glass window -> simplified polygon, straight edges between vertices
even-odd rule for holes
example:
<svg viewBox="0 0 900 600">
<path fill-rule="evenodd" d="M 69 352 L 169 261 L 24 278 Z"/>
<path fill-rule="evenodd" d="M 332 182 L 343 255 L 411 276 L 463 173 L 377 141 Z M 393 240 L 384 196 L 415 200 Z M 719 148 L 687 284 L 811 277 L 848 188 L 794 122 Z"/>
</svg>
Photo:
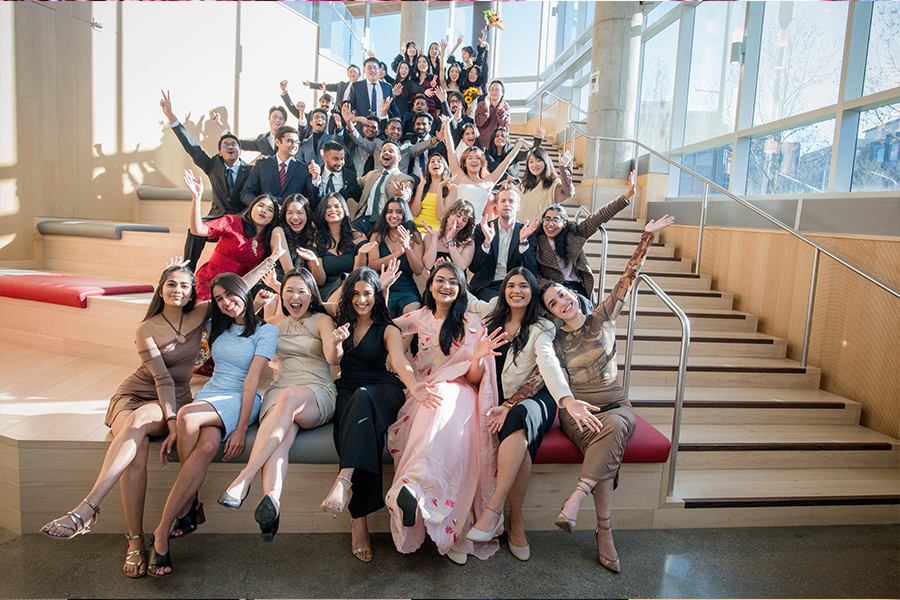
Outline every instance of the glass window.
<svg viewBox="0 0 900 600">
<path fill-rule="evenodd" d="M 853 169 L 851 191 L 867 191 L 900 190 L 900 104 L 893 104 L 860 113 L 856 152 Z"/>
<path fill-rule="evenodd" d="M 538 59 L 540 47 L 539 39 L 542 8 L 542 2 L 518 2 L 514 3 L 505 3 L 501 8 L 501 13 L 504 23 L 504 31 L 498 32 L 498 49 L 494 54 L 496 58 L 496 73 L 498 78 L 516 76 L 534 76 L 538 69 Z"/>
<path fill-rule="evenodd" d="M 456 36 L 463 35 L 463 40 L 461 47 L 468 46 L 476 47 L 477 39 L 472 39 L 472 28 L 473 8 L 470 4 L 457 2 L 454 12 L 454 29 L 453 40 L 450 44 L 451 48 L 455 43 Z M 479 25 L 483 26 L 484 20 L 483 13 L 480 17 Z M 461 48 L 457 50 L 456 58 L 460 59 Z"/>
<path fill-rule="evenodd" d="M 428 47 L 432 42 L 439 42 L 448 35 L 449 21 L 450 13 L 449 6 L 449 2 L 431 2 L 427 11 L 426 33 L 425 40 L 425 51 Z M 454 42 L 450 41 L 451 48 Z"/>
<path fill-rule="evenodd" d="M 765 9 L 759 66 L 759 72 L 754 120 L 755 125 L 767 123 L 837 103 L 848 9 L 845 2 L 771 2 L 765 4 Z"/>
<path fill-rule="evenodd" d="M 678 7 L 679 2 L 671 2 L 668 1 L 664 2 L 659 2 L 656 7 L 651 10 L 647 16 L 647 25 L 648 27 L 659 20 L 670 11 Z"/>
<path fill-rule="evenodd" d="M 747 191 L 748 195 L 822 193 L 827 191 L 833 143 L 835 120 L 826 121 L 751 139 L 748 174 Z"/>
<path fill-rule="evenodd" d="M 890 2 L 873 2 L 873 13 L 866 66 L 866 75 L 864 89 L 864 94 L 871 94 L 895 87 L 900 86 L 900 3 Z"/>
<path fill-rule="evenodd" d="M 660 33 L 652 38 L 644 44 L 644 67 L 641 85 L 641 94 L 639 128 L 639 140 L 648 146 L 658 151 L 667 151 L 670 146 L 672 111 L 675 77 L 679 24 L 675 22 Z"/>
<path fill-rule="evenodd" d="M 528 98 L 537 88 L 537 82 L 532 81 L 530 82 L 516 82 L 504 83 L 505 91 L 505 98 L 508 100 Z"/>
<path fill-rule="evenodd" d="M 685 145 L 726 134 L 734 130 L 738 86 L 740 74 L 740 64 L 731 64 L 730 58 L 732 41 L 742 39 L 746 2 L 705 2 L 696 7 L 690 70 L 689 86 L 684 141 Z"/>
<path fill-rule="evenodd" d="M 725 189 L 729 188 L 731 165 L 733 153 L 731 144 L 688 155 L 682 157 L 681 164 L 721 186 Z M 702 196 L 704 182 L 697 178 L 683 171 L 679 171 L 680 175 L 678 195 L 683 197 L 690 196 Z M 709 196 L 722 194 L 718 189 L 710 187 L 708 192 Z"/>
<path fill-rule="evenodd" d="M 392 75 L 390 65 L 395 56 L 400 52 L 401 22 L 401 14 L 397 13 L 370 15 L 370 44 L 377 57 L 388 65 L 388 74 Z"/>
<path fill-rule="evenodd" d="M 578 1 L 560 1 L 555 4 L 557 25 L 555 57 L 561 53 L 588 27 L 592 27 L 594 18 L 594 2 Z M 539 6 L 541 3 L 524 3 L 526 4 L 534 4 Z M 511 5 L 505 4 L 504 8 Z"/>
</svg>

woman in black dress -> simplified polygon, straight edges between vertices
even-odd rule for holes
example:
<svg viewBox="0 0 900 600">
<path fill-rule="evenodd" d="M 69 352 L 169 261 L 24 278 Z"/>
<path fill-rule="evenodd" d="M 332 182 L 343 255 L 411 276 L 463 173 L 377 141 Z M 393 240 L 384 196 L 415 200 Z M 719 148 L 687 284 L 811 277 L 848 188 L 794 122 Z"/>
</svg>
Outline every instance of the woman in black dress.
<svg viewBox="0 0 900 600">
<path fill-rule="evenodd" d="M 316 210 L 314 220 L 317 232 L 315 251 L 320 258 L 326 277 L 325 282 L 319 286 L 322 302 L 336 301 L 341 284 L 348 273 L 357 268 L 367 265 L 369 251 L 378 245 L 366 242 L 365 236 L 352 227 L 346 202 L 340 193 L 332 193 L 321 200 Z"/>
<path fill-rule="evenodd" d="M 351 517 L 352 553 L 365 563 L 373 559 L 368 535 L 367 515 L 384 507 L 382 484 L 382 456 L 387 428 L 395 422 L 398 412 L 405 402 L 404 384 L 416 399 L 424 404 L 438 400 L 437 396 L 423 384 L 417 384 L 415 371 L 405 355 L 400 329 L 393 323 L 385 301 L 383 285 L 375 271 L 364 267 L 352 272 L 342 286 L 336 321 L 339 327 L 349 323 L 347 338 L 343 341 L 344 353 L 340 364 L 341 376 L 336 382 L 337 399 L 334 417 L 334 441 L 340 460 L 340 471 L 329 495 L 321 505 L 323 511 L 340 514 L 348 507 Z M 397 376 L 386 369 L 387 360 Z"/>
</svg>

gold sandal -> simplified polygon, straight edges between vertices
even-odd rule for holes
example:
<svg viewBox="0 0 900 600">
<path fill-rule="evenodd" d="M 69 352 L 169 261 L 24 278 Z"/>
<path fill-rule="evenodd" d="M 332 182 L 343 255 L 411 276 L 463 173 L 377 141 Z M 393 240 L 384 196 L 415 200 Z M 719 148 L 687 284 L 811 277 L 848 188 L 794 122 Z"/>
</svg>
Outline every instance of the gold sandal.
<svg viewBox="0 0 900 600">
<path fill-rule="evenodd" d="M 125 565 L 139 568 L 137 574 L 131 574 L 123 569 L 123 574 L 129 578 L 140 578 L 147 575 L 146 548 L 139 550 L 131 550 L 126 553 Z M 143 534 L 138 534 L 131 536 L 125 534 L 125 537 L 128 542 L 138 539 L 142 539 Z M 140 560 L 132 560 L 136 557 L 140 557 Z"/>
<path fill-rule="evenodd" d="M 79 535 L 89 533 L 97 522 L 100 511 L 99 506 L 90 500 L 86 498 L 81 502 L 86 504 L 93 510 L 93 514 L 87 524 L 83 517 L 74 511 L 70 511 L 59 519 L 69 518 L 74 526 L 70 526 L 55 520 L 43 527 L 40 531 L 49 537 L 57 539 L 71 539 Z M 60 536 L 49 533 L 49 529 L 53 527 L 58 527 L 74 532 L 70 535 L 66 536 Z"/>
</svg>

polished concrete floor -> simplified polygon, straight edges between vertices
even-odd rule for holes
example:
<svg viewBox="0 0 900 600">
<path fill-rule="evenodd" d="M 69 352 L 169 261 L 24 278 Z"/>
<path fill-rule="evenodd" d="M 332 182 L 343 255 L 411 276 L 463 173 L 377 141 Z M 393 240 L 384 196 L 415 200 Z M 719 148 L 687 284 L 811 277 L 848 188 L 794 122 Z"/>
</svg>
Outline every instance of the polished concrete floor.
<svg viewBox="0 0 900 600">
<path fill-rule="evenodd" d="M 731 598 L 900 598 L 900 526 L 846 526 L 824 527 L 620 531 L 615 534 L 624 573 L 615 576 L 598 565 L 592 533 L 531 532 L 532 559 L 521 564 L 508 552 L 504 535 L 499 552 L 487 562 L 471 558 L 466 566 L 457 566 L 439 555 L 429 541 L 414 555 L 398 555 L 388 534 L 372 534 L 375 561 L 366 565 L 351 556 L 349 534 L 282 534 L 268 545 L 254 535 L 195 534 L 171 544 L 175 573 L 166 579 L 127 579 L 120 574 L 125 545 L 121 536 L 93 534 L 62 542 L 34 534 L 19 536 L 0 529 L 0 598 L 468 598 Z"/>
</svg>

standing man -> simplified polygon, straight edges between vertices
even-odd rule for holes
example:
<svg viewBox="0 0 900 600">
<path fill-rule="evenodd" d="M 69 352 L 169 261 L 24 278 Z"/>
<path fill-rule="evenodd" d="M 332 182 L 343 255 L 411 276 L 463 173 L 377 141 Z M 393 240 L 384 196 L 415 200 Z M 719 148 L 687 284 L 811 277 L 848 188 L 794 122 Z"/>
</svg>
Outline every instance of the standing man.
<svg viewBox="0 0 900 600">
<path fill-rule="evenodd" d="M 320 181 L 320 166 L 313 161 L 307 164 L 301 162 L 295 157 L 299 147 L 299 134 L 296 128 L 284 124 L 276 132 L 275 141 L 277 152 L 273 157 L 258 160 L 253 167 L 240 199 L 248 207 L 259 194 L 269 194 L 273 196 L 280 207 L 286 197 L 295 193 L 300 193 L 307 197 L 312 208 L 316 208 L 319 199 L 318 192 Z"/>
<path fill-rule="evenodd" d="M 326 143 L 332 139 L 332 135 L 326 132 L 330 114 L 321 108 L 317 108 L 310 112 L 310 135 L 301 142 L 297 157 L 301 162 L 307 163 L 311 161 L 315 161 L 321 163 L 321 151 Z"/>
<path fill-rule="evenodd" d="M 350 99 L 350 94 L 351 84 L 359 80 L 361 74 L 358 65 L 351 64 L 347 70 L 347 76 L 350 81 L 342 81 L 335 84 L 331 84 L 311 82 L 307 80 L 302 83 L 312 89 L 319 90 L 323 90 L 336 93 L 335 102 L 338 105 Z"/>
<path fill-rule="evenodd" d="M 413 178 L 401 172 L 399 167 L 400 161 L 400 150 L 397 144 L 391 141 L 385 141 L 381 147 L 380 159 L 381 169 L 373 171 L 358 179 L 358 183 L 362 188 L 361 199 L 354 214 L 353 226 L 359 231 L 368 235 L 378 218 L 387 199 L 394 196 L 392 184 L 396 183 L 404 188 L 404 199 L 409 203 L 413 182 Z M 408 182 L 410 186 L 401 186 Z"/>
<path fill-rule="evenodd" d="M 390 116 L 400 118 L 399 109 L 392 103 L 387 110 L 387 115 L 381 112 L 386 99 L 393 97 L 391 85 L 378 79 L 379 67 L 379 61 L 373 57 L 367 57 L 364 62 L 364 68 L 365 80 L 351 83 L 350 101 L 357 116 L 380 119 Z"/>
<path fill-rule="evenodd" d="M 263 156 L 271 156 L 276 153 L 275 140 L 277 130 L 286 123 L 287 118 L 287 114 L 283 107 L 273 106 L 269 110 L 269 114 L 268 119 L 271 130 L 267 133 L 262 133 L 254 139 L 246 139 L 240 140 L 241 149 L 259 152 Z M 211 118 L 222 130 L 223 134 L 230 132 L 221 122 L 219 113 L 212 113 Z"/>
<path fill-rule="evenodd" d="M 479 228 L 476 228 L 474 236 L 475 252 L 469 268 L 473 275 L 470 284 L 473 294 L 481 300 L 488 301 L 499 295 L 502 282 L 509 270 L 522 265 L 537 274 L 537 265 L 533 250 L 529 244 L 529 238 L 535 231 L 538 222 L 521 224 L 516 218 L 520 203 L 520 195 L 517 186 L 510 182 L 503 182 L 497 197 L 498 218 L 491 221 L 483 219 Z"/>
<path fill-rule="evenodd" d="M 222 217 L 226 214 L 239 214 L 245 207 L 241 200 L 241 192 L 253 168 L 240 159 L 241 150 L 238 139 L 232 134 L 226 133 L 221 136 L 218 142 L 218 154 L 212 158 L 204 151 L 175 116 L 171 106 L 170 92 L 164 92 L 160 105 L 173 131 L 185 150 L 195 163 L 210 179 L 213 199 L 209 213 L 203 218 L 204 222 Z M 211 240 L 203 236 L 195 236 L 188 230 L 183 256 L 190 264 L 192 271 L 196 271 L 198 262 L 206 243 Z"/>
<path fill-rule="evenodd" d="M 359 202 L 362 190 L 358 182 L 356 173 L 351 169 L 345 167 L 345 149 L 338 141 L 330 140 L 325 142 L 321 150 L 321 156 L 323 167 L 320 177 L 319 197 L 323 198 L 330 193 L 339 192 L 347 201 L 352 200 Z"/>
</svg>

